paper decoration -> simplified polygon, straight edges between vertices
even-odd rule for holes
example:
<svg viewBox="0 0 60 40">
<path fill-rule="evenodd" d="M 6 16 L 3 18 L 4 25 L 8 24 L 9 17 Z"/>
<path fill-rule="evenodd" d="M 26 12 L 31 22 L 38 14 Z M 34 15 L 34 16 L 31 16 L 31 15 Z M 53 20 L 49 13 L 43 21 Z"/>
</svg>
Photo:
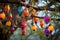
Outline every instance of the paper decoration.
<svg viewBox="0 0 60 40">
<path fill-rule="evenodd" d="M 31 28 L 34 32 L 37 28 L 34 24 Z"/>
<path fill-rule="evenodd" d="M 49 16 L 45 16 L 44 18 L 44 22 L 48 23 L 50 21 L 50 17 Z"/>
<path fill-rule="evenodd" d="M 3 12 L 1 13 L 0 14 L 0 19 L 5 19 L 5 13 Z"/>
<path fill-rule="evenodd" d="M 11 25 L 11 21 L 10 20 L 6 22 L 6 26 L 10 27 Z"/>
</svg>

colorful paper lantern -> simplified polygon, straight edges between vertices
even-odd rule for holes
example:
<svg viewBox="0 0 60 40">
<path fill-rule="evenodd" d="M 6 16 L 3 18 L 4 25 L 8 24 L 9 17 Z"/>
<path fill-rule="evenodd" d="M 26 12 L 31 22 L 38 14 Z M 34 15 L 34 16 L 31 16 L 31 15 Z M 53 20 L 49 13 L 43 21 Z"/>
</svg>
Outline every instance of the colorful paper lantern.
<svg viewBox="0 0 60 40">
<path fill-rule="evenodd" d="M 8 17 L 8 19 L 12 19 L 12 15 L 11 13 Z"/>
<path fill-rule="evenodd" d="M 33 18 L 34 20 L 34 22 L 38 22 L 39 18 Z"/>
<path fill-rule="evenodd" d="M 9 12 L 10 10 L 10 6 L 9 5 L 5 5 L 4 10 L 5 12 Z"/>
<path fill-rule="evenodd" d="M 32 10 L 31 13 L 31 14 L 36 15 L 37 14 L 36 10 Z"/>
<path fill-rule="evenodd" d="M 54 29 L 54 28 L 51 24 L 49 27 L 48 25 L 48 30 L 53 31 Z"/>
<path fill-rule="evenodd" d="M 0 14 L 0 19 L 5 19 L 5 13 L 3 12 L 1 13 Z"/>
<path fill-rule="evenodd" d="M 31 28 L 34 32 L 37 28 L 34 24 Z"/>
<path fill-rule="evenodd" d="M 22 6 L 19 6 L 17 12 L 18 10 L 19 15 L 20 14 L 24 11 L 23 10 Z"/>
<path fill-rule="evenodd" d="M 50 33 L 51 32 L 47 29 L 45 29 L 44 32 L 45 35 L 49 35 Z"/>
<path fill-rule="evenodd" d="M 28 16 L 29 13 L 28 8 L 25 8 L 23 12 L 23 14 L 24 16 Z"/>
<path fill-rule="evenodd" d="M 11 29 L 11 33 L 12 33 L 16 30 L 15 29 L 13 26 Z"/>
<path fill-rule="evenodd" d="M 43 27 L 44 25 L 44 21 L 40 21 L 40 26 Z"/>
<path fill-rule="evenodd" d="M 11 25 L 11 21 L 10 20 L 6 22 L 6 26 L 10 27 Z"/>
<path fill-rule="evenodd" d="M 44 22 L 48 23 L 50 21 L 50 17 L 49 16 L 45 16 L 44 18 Z"/>
<path fill-rule="evenodd" d="M 26 28 L 27 26 L 28 25 L 24 22 L 21 22 L 22 28 Z"/>
<path fill-rule="evenodd" d="M 25 35 L 26 34 L 26 30 L 22 30 L 22 35 Z"/>
</svg>

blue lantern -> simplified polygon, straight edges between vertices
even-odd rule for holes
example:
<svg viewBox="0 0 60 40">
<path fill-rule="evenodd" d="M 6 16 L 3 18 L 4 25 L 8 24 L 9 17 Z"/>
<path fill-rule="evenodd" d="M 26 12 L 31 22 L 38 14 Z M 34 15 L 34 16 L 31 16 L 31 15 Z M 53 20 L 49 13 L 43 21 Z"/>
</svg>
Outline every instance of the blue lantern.
<svg viewBox="0 0 60 40">
<path fill-rule="evenodd" d="M 23 10 L 22 6 L 19 6 L 17 12 L 18 10 L 19 15 L 20 14 L 24 11 Z"/>
</svg>

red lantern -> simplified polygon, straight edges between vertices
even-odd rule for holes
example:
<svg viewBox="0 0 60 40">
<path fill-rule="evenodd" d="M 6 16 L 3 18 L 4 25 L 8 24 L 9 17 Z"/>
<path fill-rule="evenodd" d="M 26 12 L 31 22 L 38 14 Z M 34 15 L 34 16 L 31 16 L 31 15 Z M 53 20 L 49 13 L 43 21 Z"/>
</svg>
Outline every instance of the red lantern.
<svg viewBox="0 0 60 40">
<path fill-rule="evenodd" d="M 3 12 L 1 13 L 0 14 L 0 19 L 5 19 L 5 13 Z"/>
<path fill-rule="evenodd" d="M 45 26 L 44 25 L 44 21 L 41 21 L 40 24 L 41 27 Z"/>
<path fill-rule="evenodd" d="M 29 12 L 28 13 L 28 8 L 25 8 L 23 12 L 24 17 L 25 16 L 28 16 Z"/>
<path fill-rule="evenodd" d="M 10 8 L 10 6 L 9 5 L 5 5 L 4 10 L 5 12 L 9 12 Z"/>
<path fill-rule="evenodd" d="M 26 28 L 27 26 L 28 25 L 24 22 L 21 22 L 22 28 Z"/>
<path fill-rule="evenodd" d="M 12 15 L 11 13 L 8 17 L 8 19 L 12 19 Z"/>
<path fill-rule="evenodd" d="M 25 35 L 26 34 L 26 30 L 22 30 L 22 35 Z"/>
</svg>

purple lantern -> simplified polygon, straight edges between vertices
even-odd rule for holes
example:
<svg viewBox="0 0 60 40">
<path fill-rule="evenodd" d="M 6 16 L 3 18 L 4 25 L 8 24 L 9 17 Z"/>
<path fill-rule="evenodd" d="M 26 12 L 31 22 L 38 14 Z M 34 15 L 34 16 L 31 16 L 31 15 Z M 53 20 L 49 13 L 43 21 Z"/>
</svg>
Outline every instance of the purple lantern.
<svg viewBox="0 0 60 40">
<path fill-rule="evenodd" d="M 50 17 L 49 16 L 45 16 L 44 18 L 44 22 L 48 23 L 50 21 Z"/>
<path fill-rule="evenodd" d="M 49 35 L 50 33 L 51 32 L 47 29 L 45 29 L 44 32 L 45 35 Z"/>
</svg>

